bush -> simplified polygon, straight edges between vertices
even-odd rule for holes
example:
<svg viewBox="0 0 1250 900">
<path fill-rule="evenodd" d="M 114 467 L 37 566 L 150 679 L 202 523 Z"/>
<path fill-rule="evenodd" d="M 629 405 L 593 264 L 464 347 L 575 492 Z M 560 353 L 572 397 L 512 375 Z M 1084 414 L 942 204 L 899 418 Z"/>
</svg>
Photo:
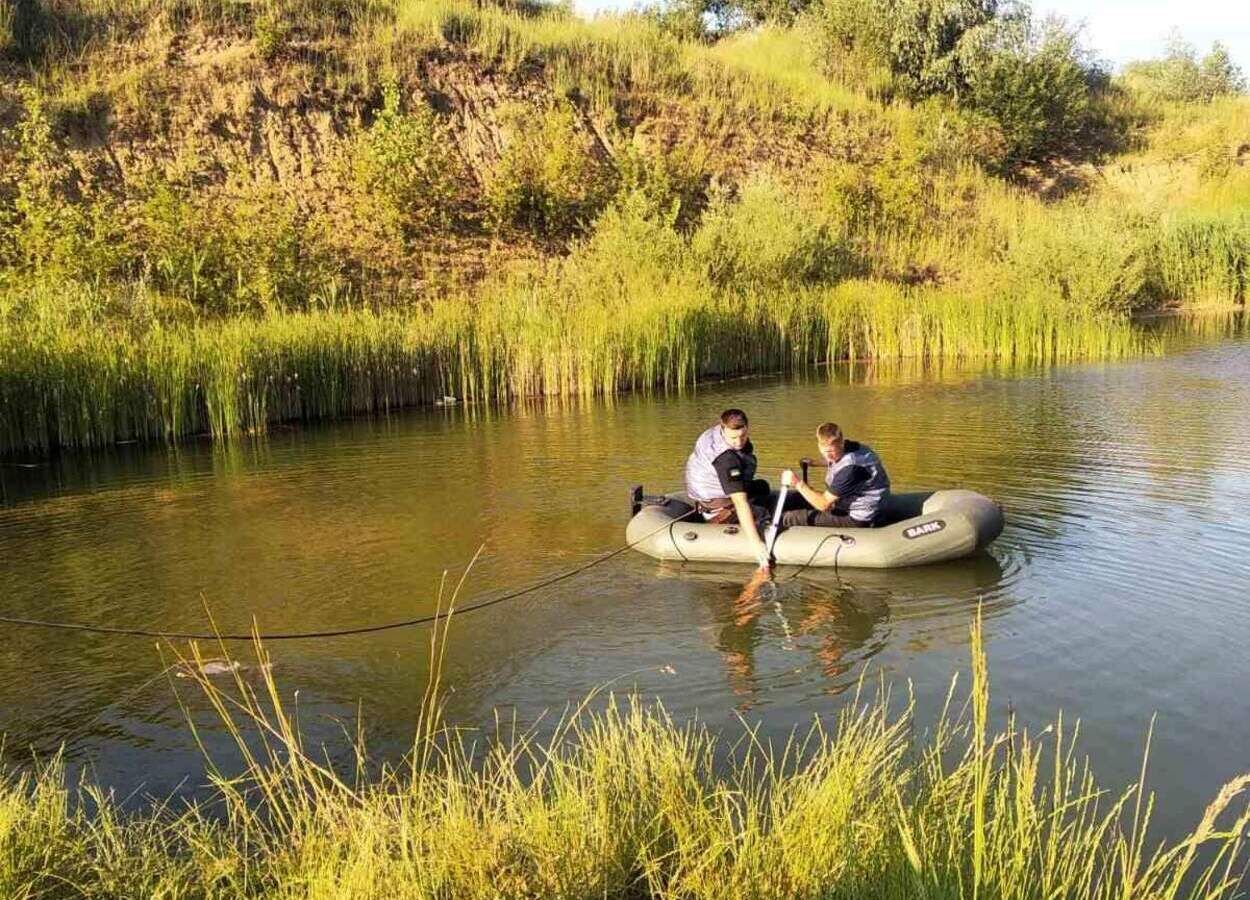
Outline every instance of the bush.
<svg viewBox="0 0 1250 900">
<path fill-rule="evenodd" d="M 270 61 L 276 59 L 282 52 L 286 45 L 291 33 L 291 27 L 289 23 L 278 16 L 272 10 L 257 17 L 253 25 L 253 34 L 256 45 L 257 51 L 261 58 Z"/>
<path fill-rule="evenodd" d="M 887 17 L 890 25 L 889 46 L 891 66 L 904 92 L 914 100 L 940 93 L 960 99 L 968 84 L 968 47 L 981 45 L 991 41 L 996 32 L 1012 22 L 1010 16 L 999 16 L 997 0 L 889 0 Z"/>
<path fill-rule="evenodd" d="M 992 0 L 884 0 L 826 0 L 814 14 L 825 36 L 832 71 L 888 69 L 896 89 L 914 101 L 937 97 L 949 98 L 966 111 L 989 119 L 1004 141 L 1000 162 L 1010 168 L 1072 147 L 1088 128 L 1093 85 L 1106 79 L 1080 45 L 1074 33 L 1055 20 L 1036 26 L 1025 7 L 1000 5 Z"/>
<path fill-rule="evenodd" d="M 1095 74 L 1092 67 L 1082 61 L 1082 52 L 1073 33 L 1052 20 L 1039 31 L 1029 21 L 1001 31 L 995 44 L 970 53 L 968 105 L 997 122 L 1005 140 L 1005 162 L 1009 168 L 1061 152 L 1075 145 L 1086 127 L 1090 111 L 1090 80 Z"/>
<path fill-rule="evenodd" d="M 1007 296 L 1026 297 L 1035 291 L 1056 298 L 1073 309 L 1124 314 L 1143 308 L 1153 300 L 1151 285 L 1151 232 L 1156 223 L 1142 216 L 1130 214 L 1111 204 L 1104 208 L 1084 206 L 1060 206 L 1050 209 L 1045 216 L 1027 221 L 1006 251 L 998 289 Z"/>
<path fill-rule="evenodd" d="M 68 159 L 54 138 L 51 120 L 42 96 L 32 88 L 23 93 L 25 115 L 17 127 L 15 151 L 3 174 L 0 196 L 7 194 L 10 202 L 0 207 L 0 260 L 18 269 L 95 281 L 121 273 L 128 263 L 125 226 L 115 203 L 105 196 L 75 203 L 69 197 L 75 181 Z"/>
<path fill-rule="evenodd" d="M 711 37 L 708 24 L 709 10 L 707 0 L 665 0 L 642 7 L 639 14 L 653 21 L 662 32 L 680 41 L 708 41 Z"/>
<path fill-rule="evenodd" d="M 1131 62 L 1125 66 L 1121 81 L 1128 87 L 1150 101 L 1179 102 L 1208 102 L 1218 96 L 1239 93 L 1245 88 L 1245 80 L 1241 71 L 1232 61 L 1225 47 L 1218 42 L 1214 43 L 1210 52 L 1200 61 L 1193 46 L 1173 32 L 1165 54 L 1161 59 Z"/>
<path fill-rule="evenodd" d="M 847 269 L 847 256 L 841 238 L 817 211 L 796 201 L 772 178 L 758 177 L 747 182 L 736 200 L 723 194 L 713 199 L 692 242 L 693 254 L 712 281 L 722 286 L 739 285 L 778 285 L 785 282 L 802 283 L 833 277 Z"/>
<path fill-rule="evenodd" d="M 557 104 L 544 111 L 536 124 L 529 117 L 533 111 L 528 109 L 513 110 L 508 118 L 509 143 L 487 188 L 487 201 L 492 220 L 497 228 L 516 227 L 544 237 L 567 237 L 582 229 L 604 206 L 615 190 L 615 180 L 610 168 L 595 157 L 590 139 L 578 126 L 573 109 L 567 104 Z"/>
<path fill-rule="evenodd" d="M 312 296 L 338 273 L 323 251 L 324 238 L 273 185 L 238 191 L 223 204 L 220 197 L 193 198 L 171 185 L 159 184 L 151 192 L 140 211 L 138 235 L 146 275 L 156 288 L 184 299 L 200 311 L 212 314 L 233 314 L 304 307 Z"/>
<path fill-rule="evenodd" d="M 360 135 L 353 157 L 353 174 L 355 183 L 369 207 L 365 213 L 376 218 L 386 230 L 408 237 L 448 226 L 452 218 L 460 165 L 446 131 L 427 104 L 421 103 L 407 113 L 401 112 L 398 87 L 393 83 L 383 88 L 383 107 L 370 127 Z"/>
<path fill-rule="evenodd" d="M 619 198 L 635 197 L 631 203 L 641 203 L 651 217 L 670 218 L 676 228 L 685 229 L 691 226 L 705 208 L 709 175 L 707 169 L 707 150 L 699 146 L 679 146 L 659 153 L 647 153 L 631 142 L 623 148 L 617 158 L 617 189 Z"/>
</svg>

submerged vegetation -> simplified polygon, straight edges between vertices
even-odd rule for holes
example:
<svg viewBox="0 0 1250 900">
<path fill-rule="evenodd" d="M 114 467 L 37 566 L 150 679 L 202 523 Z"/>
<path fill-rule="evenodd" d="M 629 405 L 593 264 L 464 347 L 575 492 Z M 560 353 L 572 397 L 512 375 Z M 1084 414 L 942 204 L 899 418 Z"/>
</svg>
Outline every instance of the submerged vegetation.
<svg viewBox="0 0 1250 900">
<path fill-rule="evenodd" d="M 259 430 L 274 419 L 328 416 L 456 397 L 479 400 L 687 385 L 701 378 L 870 357 L 991 357 L 1023 363 L 1136 354 L 1154 346 L 1128 323 L 1140 311 L 1244 306 L 1250 246 L 1250 106 L 1239 73 L 1219 47 L 1203 58 L 1175 42 L 1166 57 L 1110 78 L 1067 29 L 991 3 L 893 0 L 877 15 L 862 1 L 675 3 L 586 21 L 547 4 L 420 0 L 273 0 L 253 5 L 204 0 L 22 0 L 0 23 L 0 452 Z"/>
<path fill-rule="evenodd" d="M 450 730 L 438 718 L 438 645 L 419 729 L 407 760 L 376 770 L 360 742 L 337 767 L 319 748 L 307 747 L 259 648 L 259 684 L 239 675 L 224 687 L 197 673 L 202 695 L 236 740 L 237 763 L 210 762 L 211 798 L 180 812 L 165 805 L 125 815 L 111 796 L 91 788 L 69 789 L 60 762 L 0 781 L 0 888 L 10 897 L 437 897 L 558 896 L 726 898 L 821 897 L 1206 898 L 1233 898 L 1244 869 L 1249 809 L 1240 808 L 1250 775 L 1233 780 L 1215 797 L 1192 832 L 1173 843 L 1157 843 L 1149 828 L 1155 803 L 1143 779 L 1117 796 L 1100 787 L 1075 745 L 1077 729 L 1061 719 L 1033 734 L 1009 720 L 1000 732 L 991 726 L 989 684 L 979 622 L 973 622 L 971 687 L 964 702 L 953 680 L 944 712 L 923 738 L 914 738 L 910 709 L 898 711 L 887 690 L 858 692 L 835 719 L 774 748 L 749 731 L 732 745 L 698 724 L 680 725 L 640 698 L 591 698 L 542 738 L 503 729 L 492 741 Z M 182 671 L 203 672 L 195 648 Z"/>
</svg>

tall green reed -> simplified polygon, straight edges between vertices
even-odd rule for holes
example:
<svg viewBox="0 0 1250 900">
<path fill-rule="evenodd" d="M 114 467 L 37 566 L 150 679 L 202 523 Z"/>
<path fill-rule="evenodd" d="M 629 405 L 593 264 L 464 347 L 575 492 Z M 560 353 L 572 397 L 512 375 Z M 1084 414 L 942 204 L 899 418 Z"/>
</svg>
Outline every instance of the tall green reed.
<svg viewBox="0 0 1250 900">
<path fill-rule="evenodd" d="M 1076 732 L 1062 718 L 1036 732 L 991 723 L 990 684 L 979 617 L 971 626 L 971 682 L 964 697 L 955 678 L 936 722 L 919 738 L 912 708 L 863 682 L 829 726 L 817 721 L 778 747 L 747 726 L 739 738 L 673 719 L 657 702 L 593 694 L 546 729 L 546 736 L 504 722 L 493 737 L 465 736 L 440 715 L 447 621 L 431 635 L 431 664 L 413 747 L 400 763 L 372 765 L 359 731 L 339 764 L 308 745 L 259 641 L 253 671 L 222 683 L 203 674 L 204 652 L 194 645 L 174 661 L 195 685 L 183 708 L 207 706 L 232 744 L 231 762 L 206 757 L 213 796 L 181 812 L 162 806 L 123 817 L 110 795 L 66 786 L 60 761 L 0 780 L 0 879 L 9 896 L 323 897 L 676 896 L 695 898 L 849 897 L 1148 898 L 1232 898 L 1244 872 L 1248 774 L 1231 780 L 1214 798 L 1193 830 L 1175 840 L 1157 840 L 1150 829 L 1155 802 L 1142 778 L 1117 794 L 1102 787 L 1076 749 Z"/>
</svg>

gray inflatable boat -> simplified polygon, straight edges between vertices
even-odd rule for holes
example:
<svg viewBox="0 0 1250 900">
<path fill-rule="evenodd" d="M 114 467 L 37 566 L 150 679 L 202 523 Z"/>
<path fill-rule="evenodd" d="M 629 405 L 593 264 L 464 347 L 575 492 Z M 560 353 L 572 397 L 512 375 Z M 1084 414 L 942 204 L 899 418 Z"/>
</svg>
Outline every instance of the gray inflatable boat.
<svg viewBox="0 0 1250 900">
<path fill-rule="evenodd" d="M 1001 533 L 1004 522 L 1001 508 L 990 499 L 969 489 L 890 494 L 882 517 L 888 524 L 872 528 L 842 528 L 798 526 L 781 529 L 772 552 L 777 565 L 832 567 L 890 568 L 922 565 L 967 557 L 987 546 Z M 754 563 L 756 559 L 748 541 L 736 525 L 716 525 L 705 523 L 682 493 L 645 499 L 636 487 L 633 500 L 634 514 L 626 528 L 626 542 L 641 552 L 660 560 Z"/>
</svg>

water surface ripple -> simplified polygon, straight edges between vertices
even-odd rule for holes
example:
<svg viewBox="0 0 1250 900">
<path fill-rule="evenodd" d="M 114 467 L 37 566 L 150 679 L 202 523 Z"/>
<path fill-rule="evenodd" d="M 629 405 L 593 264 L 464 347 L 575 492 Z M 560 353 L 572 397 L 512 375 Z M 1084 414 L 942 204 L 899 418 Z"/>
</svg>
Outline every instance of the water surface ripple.
<svg viewBox="0 0 1250 900">
<path fill-rule="evenodd" d="M 727 404 L 747 408 L 766 477 L 812 451 L 812 428 L 828 418 L 879 450 L 898 488 L 970 486 L 1002 502 L 1009 524 L 990 554 L 962 563 L 897 572 L 783 570 L 760 597 L 740 597 L 748 571 L 734 567 L 669 565 L 629 553 L 572 580 L 456 622 L 449 655 L 448 714 L 457 722 L 488 727 L 499 708 L 527 722 L 555 715 L 599 685 L 660 697 L 674 714 L 734 728 L 740 716 L 778 737 L 818 716 L 832 717 L 866 671 L 910 681 L 922 721 L 935 713 L 953 673 L 966 668 L 967 624 L 979 604 L 985 614 L 997 704 L 1039 723 L 1061 710 L 1082 718 L 1085 746 L 1109 780 L 1133 776 L 1150 716 L 1160 714 L 1151 765 L 1168 820 L 1195 816 L 1220 782 L 1250 767 L 1247 691 L 1250 630 L 1250 343 L 1243 338 L 1201 344 L 1160 359 L 1002 373 L 976 369 L 845 368 L 807 378 L 740 380 L 673 396 L 493 411 L 453 408 L 304 429 L 280 428 L 264 441 L 66 456 L 54 461 L 11 459 L 0 464 L 0 605 L 7 614 L 167 629 L 204 629 L 206 603 L 223 629 L 322 630 L 431 612 L 442 581 L 446 595 L 481 548 L 461 601 L 505 590 L 585 561 L 621 544 L 628 486 L 641 480 L 651 492 L 675 487 L 693 437 Z M 199 757 L 167 683 L 145 685 L 164 663 L 151 641 L 13 629 L 0 651 L 0 724 L 11 761 L 67 743 L 69 757 L 121 789 L 162 793 L 202 778 Z M 315 739 L 333 740 L 360 707 L 375 751 L 400 752 L 407 744 L 426 677 L 426 631 L 401 631 L 376 636 L 274 645 L 275 671 Z"/>
</svg>

